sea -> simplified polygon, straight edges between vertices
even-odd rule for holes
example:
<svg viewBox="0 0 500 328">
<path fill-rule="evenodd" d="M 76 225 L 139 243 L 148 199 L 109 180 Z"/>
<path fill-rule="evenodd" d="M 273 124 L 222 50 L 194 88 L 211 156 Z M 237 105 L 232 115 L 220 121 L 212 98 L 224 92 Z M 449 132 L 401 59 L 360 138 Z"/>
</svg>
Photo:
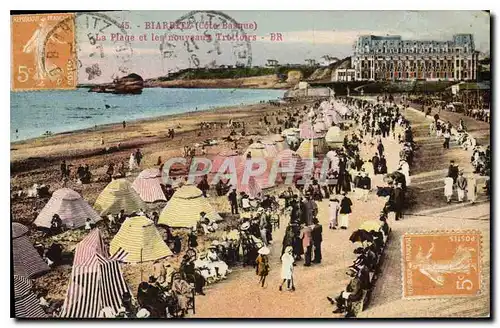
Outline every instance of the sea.
<svg viewBox="0 0 500 328">
<path fill-rule="evenodd" d="M 114 123 L 181 113 L 193 111 L 202 111 L 218 107 L 255 104 L 262 101 L 277 100 L 283 97 L 285 90 L 255 89 L 193 89 L 171 88 L 144 88 L 142 95 L 119 95 L 99 93 L 89 93 L 87 88 L 81 88 L 74 90 L 62 90 L 11 92 L 11 120 L 10 128 L 11 142 L 41 137 L 47 130 L 54 134 L 88 128 L 98 125 Z"/>
</svg>

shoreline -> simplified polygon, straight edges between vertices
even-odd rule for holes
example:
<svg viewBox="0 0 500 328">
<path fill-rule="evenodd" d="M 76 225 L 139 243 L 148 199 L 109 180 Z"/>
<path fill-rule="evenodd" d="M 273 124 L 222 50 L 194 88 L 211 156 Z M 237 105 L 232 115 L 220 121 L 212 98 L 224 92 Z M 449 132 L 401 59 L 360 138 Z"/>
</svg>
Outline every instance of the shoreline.
<svg viewBox="0 0 500 328">
<path fill-rule="evenodd" d="M 235 105 L 225 105 L 210 107 L 206 109 L 193 109 L 181 113 L 163 114 L 156 116 L 150 116 L 126 121 L 127 125 L 130 123 L 138 123 L 156 120 L 164 120 L 178 116 L 187 115 L 191 115 L 194 113 L 203 113 L 212 111 L 240 109 L 249 106 L 269 104 L 267 101 L 263 103 L 254 103 Z M 106 128 L 122 126 L 122 122 L 118 121 L 116 122 L 98 124 L 92 127 L 82 128 L 54 133 L 48 136 L 42 135 L 25 139 L 12 141 L 12 137 L 9 144 L 12 146 L 32 142 L 39 140 L 78 133 L 83 133 L 95 131 Z M 78 87 L 76 88 L 85 89 L 89 87 Z M 279 97 L 279 101 L 284 98 Z M 155 88 L 154 86 L 149 88 Z M 262 90 L 261 88 L 256 90 Z"/>
</svg>

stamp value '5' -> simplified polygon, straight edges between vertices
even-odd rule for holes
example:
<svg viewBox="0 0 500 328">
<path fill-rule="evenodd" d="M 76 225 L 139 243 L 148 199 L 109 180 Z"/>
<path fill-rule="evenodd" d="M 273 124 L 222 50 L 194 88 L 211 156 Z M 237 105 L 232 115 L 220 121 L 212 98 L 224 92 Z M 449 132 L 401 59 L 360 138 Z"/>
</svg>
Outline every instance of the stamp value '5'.
<svg viewBox="0 0 500 328">
<path fill-rule="evenodd" d="M 12 50 L 11 89 L 15 91 L 22 90 L 65 89 L 72 89 L 76 87 L 77 79 L 74 14 L 70 13 L 58 14 L 16 15 L 11 17 L 11 46 Z"/>
<path fill-rule="evenodd" d="M 464 296 L 475 296 L 481 294 L 481 233 L 477 231 L 441 231 L 443 232 L 420 233 L 407 233 L 402 238 L 403 298 L 411 298 L 449 297 Z"/>
</svg>

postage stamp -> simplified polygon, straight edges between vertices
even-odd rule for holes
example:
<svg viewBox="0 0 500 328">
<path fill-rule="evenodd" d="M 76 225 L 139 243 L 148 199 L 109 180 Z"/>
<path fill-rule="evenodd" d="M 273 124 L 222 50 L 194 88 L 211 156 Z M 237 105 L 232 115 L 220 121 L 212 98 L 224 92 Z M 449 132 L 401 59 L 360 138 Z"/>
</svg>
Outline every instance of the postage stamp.
<svg viewBox="0 0 500 328">
<path fill-rule="evenodd" d="M 11 17 L 11 29 L 12 33 L 11 42 L 12 55 L 11 86 L 12 91 L 55 89 L 74 89 L 77 83 L 74 17 L 73 13 L 59 14 L 16 15 Z"/>
<path fill-rule="evenodd" d="M 403 298 L 424 298 L 470 296 L 478 296 L 481 292 L 481 232 L 475 231 L 439 231 L 427 233 L 407 233 L 402 238 L 403 294 Z"/>
</svg>

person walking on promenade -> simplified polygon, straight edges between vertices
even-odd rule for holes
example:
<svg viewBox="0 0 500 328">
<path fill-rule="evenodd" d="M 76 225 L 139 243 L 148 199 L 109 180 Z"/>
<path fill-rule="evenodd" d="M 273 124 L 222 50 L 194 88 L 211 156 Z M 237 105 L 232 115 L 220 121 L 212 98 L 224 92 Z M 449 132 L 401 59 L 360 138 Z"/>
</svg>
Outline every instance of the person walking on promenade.
<svg viewBox="0 0 500 328">
<path fill-rule="evenodd" d="M 312 241 L 314 249 L 314 258 L 312 262 L 317 264 L 321 263 L 322 257 L 321 249 L 322 237 L 322 226 L 319 222 L 317 218 L 314 218 L 313 221 L 314 225 L 312 228 Z"/>
<path fill-rule="evenodd" d="M 449 176 L 444 179 L 445 186 L 444 187 L 444 194 L 446 198 L 447 202 L 447 203 L 451 203 L 451 200 L 453 192 L 453 178 Z"/>
<path fill-rule="evenodd" d="M 353 203 L 352 203 L 351 199 L 346 196 L 346 192 L 342 192 L 342 197 L 340 202 L 339 219 L 339 224 L 341 229 L 346 229 L 348 228 L 349 218 L 350 213 L 352 213 L 352 207 Z"/>
<path fill-rule="evenodd" d="M 463 176 L 463 172 L 462 171 L 459 173 L 459 177 L 458 177 L 456 182 L 457 186 L 457 191 L 458 201 L 460 202 L 464 201 L 466 190 L 467 192 L 467 179 Z"/>
<path fill-rule="evenodd" d="M 293 291 L 295 291 L 295 288 L 293 280 L 294 263 L 294 259 L 292 255 L 293 251 L 292 247 L 288 246 L 285 250 L 285 251 L 281 258 L 282 264 L 281 274 L 282 282 L 279 287 L 279 291 L 282 291 L 283 284 L 287 281 L 287 286 L 288 290 Z"/>
<path fill-rule="evenodd" d="M 256 260 L 256 275 L 260 276 L 259 283 L 260 285 L 261 283 L 261 287 L 264 287 L 266 278 L 268 276 L 270 268 L 268 255 L 270 252 L 269 248 L 264 246 L 265 247 L 260 248 L 258 252 L 258 256 Z"/>
<path fill-rule="evenodd" d="M 443 134 L 444 139 L 443 148 L 445 149 L 449 149 L 450 140 L 451 136 L 451 133 L 449 129 L 446 129 Z"/>
<path fill-rule="evenodd" d="M 300 235 L 300 239 L 302 240 L 303 250 L 304 248 L 305 261 L 304 266 L 310 266 L 311 264 L 312 248 L 312 231 L 311 226 L 305 225 L 301 228 Z"/>
<path fill-rule="evenodd" d="M 459 169 L 457 165 L 455 165 L 454 160 L 451 160 L 450 163 L 448 170 L 448 174 L 447 176 L 452 178 L 453 180 L 453 184 L 456 183 L 457 177 L 458 179 Z"/>
<path fill-rule="evenodd" d="M 238 212 L 238 208 L 237 193 L 235 188 L 233 188 L 231 192 L 228 195 L 228 199 L 230 203 L 231 209 L 231 214 L 239 214 Z"/>
<path fill-rule="evenodd" d="M 474 174 L 473 173 L 470 177 L 468 182 L 468 186 L 467 199 L 473 204 L 475 203 L 477 191 L 477 181 Z"/>
<path fill-rule="evenodd" d="M 339 201 L 337 198 L 330 198 L 329 205 L 329 229 L 337 229 L 338 223 L 338 218 L 340 206 Z"/>
</svg>

